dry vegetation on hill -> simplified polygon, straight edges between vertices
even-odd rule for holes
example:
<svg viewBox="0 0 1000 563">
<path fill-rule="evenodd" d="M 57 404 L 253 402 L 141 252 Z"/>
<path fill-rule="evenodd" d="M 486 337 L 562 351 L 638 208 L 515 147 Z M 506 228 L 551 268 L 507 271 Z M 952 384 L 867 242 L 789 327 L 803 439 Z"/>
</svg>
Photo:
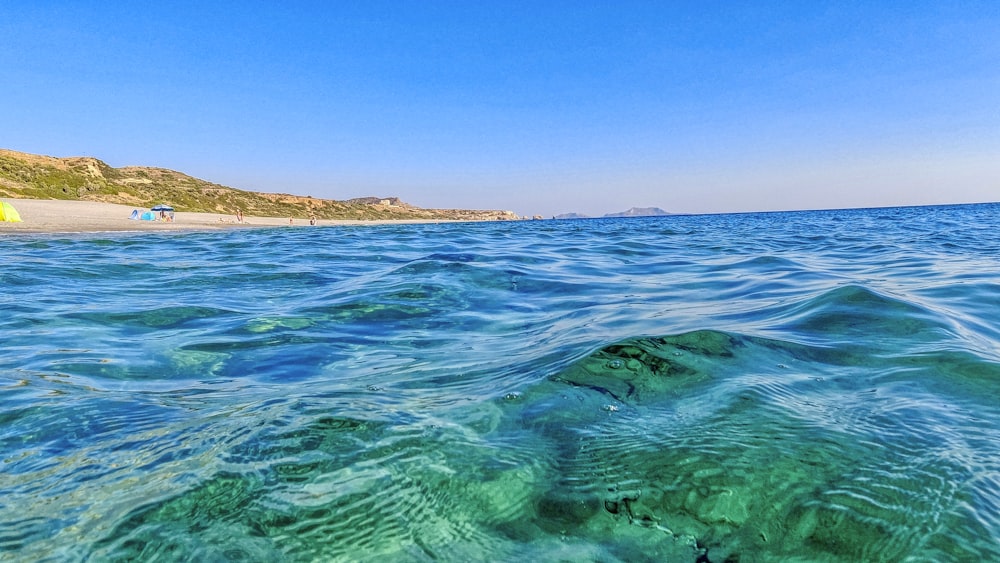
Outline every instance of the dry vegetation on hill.
<svg viewBox="0 0 1000 563">
<path fill-rule="evenodd" d="M 260 216 L 367 220 L 406 219 L 479 220 L 509 220 L 518 218 L 513 212 L 490 210 L 427 209 L 415 207 L 394 198 L 362 198 L 343 201 L 319 199 L 306 196 L 250 192 L 216 184 L 178 172 L 161 168 L 133 166 L 114 168 L 95 158 L 89 157 L 58 158 L 0 149 L 0 197 L 34 199 L 84 200 L 123 204 L 138 207 L 147 207 L 165 202 L 180 211 L 230 214 L 241 208 L 246 215 Z"/>
</svg>

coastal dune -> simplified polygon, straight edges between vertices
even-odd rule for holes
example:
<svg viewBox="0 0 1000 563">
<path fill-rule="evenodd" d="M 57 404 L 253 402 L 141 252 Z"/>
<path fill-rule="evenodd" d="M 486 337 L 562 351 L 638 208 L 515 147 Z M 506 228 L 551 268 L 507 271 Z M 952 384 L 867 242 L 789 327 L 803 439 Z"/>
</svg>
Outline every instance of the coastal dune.
<svg viewBox="0 0 1000 563">
<path fill-rule="evenodd" d="M 310 226 L 309 218 L 301 217 L 268 217 L 244 216 L 242 223 L 237 222 L 235 214 L 175 212 L 173 221 L 145 221 L 128 219 L 136 207 L 126 205 L 87 201 L 16 199 L 4 199 L 15 207 L 21 218 L 21 222 L 0 222 L 0 234 L 27 232 L 50 233 L 75 232 L 199 230 L 238 228 L 290 226 L 295 227 Z M 409 222 L 435 222 L 439 221 L 355 220 L 330 220 L 316 219 L 316 225 L 364 225 Z M 148 209 L 139 207 L 139 214 Z"/>
</svg>

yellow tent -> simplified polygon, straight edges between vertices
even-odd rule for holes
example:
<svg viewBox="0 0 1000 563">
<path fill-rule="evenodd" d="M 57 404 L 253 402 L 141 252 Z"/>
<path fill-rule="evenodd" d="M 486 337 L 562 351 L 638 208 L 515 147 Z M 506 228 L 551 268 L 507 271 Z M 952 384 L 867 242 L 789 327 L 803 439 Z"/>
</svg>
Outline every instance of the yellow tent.
<svg viewBox="0 0 1000 563">
<path fill-rule="evenodd" d="M 21 222 L 20 215 L 12 205 L 6 202 L 0 202 L 0 221 L 9 222 Z"/>
</svg>

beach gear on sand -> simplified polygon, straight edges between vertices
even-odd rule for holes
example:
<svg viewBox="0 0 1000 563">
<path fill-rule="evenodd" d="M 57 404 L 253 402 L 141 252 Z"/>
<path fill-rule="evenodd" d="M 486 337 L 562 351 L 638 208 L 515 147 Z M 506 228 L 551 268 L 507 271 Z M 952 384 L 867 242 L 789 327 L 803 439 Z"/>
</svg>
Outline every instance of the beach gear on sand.
<svg viewBox="0 0 1000 563">
<path fill-rule="evenodd" d="M 19 214 L 13 206 L 6 202 L 0 202 L 0 221 L 9 222 L 20 222 L 22 221 Z"/>
<path fill-rule="evenodd" d="M 174 217 L 174 208 L 168 205 L 164 204 L 159 204 L 151 208 L 151 212 L 159 212 L 160 219 L 173 222 Z"/>
</svg>

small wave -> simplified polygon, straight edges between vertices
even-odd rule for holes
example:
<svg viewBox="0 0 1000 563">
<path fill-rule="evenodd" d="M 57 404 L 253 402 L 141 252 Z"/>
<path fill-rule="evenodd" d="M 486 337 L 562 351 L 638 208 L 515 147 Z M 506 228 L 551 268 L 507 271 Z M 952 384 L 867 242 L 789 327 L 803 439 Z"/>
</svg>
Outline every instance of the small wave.
<svg viewBox="0 0 1000 563">
<path fill-rule="evenodd" d="M 823 293 L 795 304 L 782 306 L 770 315 L 774 328 L 788 334 L 798 335 L 813 342 L 834 343 L 852 343 L 871 348 L 883 348 L 901 343 L 911 347 L 917 344 L 938 341 L 951 335 L 951 329 L 948 323 L 930 310 L 905 300 L 891 297 L 859 285 L 846 285 Z"/>
</svg>

